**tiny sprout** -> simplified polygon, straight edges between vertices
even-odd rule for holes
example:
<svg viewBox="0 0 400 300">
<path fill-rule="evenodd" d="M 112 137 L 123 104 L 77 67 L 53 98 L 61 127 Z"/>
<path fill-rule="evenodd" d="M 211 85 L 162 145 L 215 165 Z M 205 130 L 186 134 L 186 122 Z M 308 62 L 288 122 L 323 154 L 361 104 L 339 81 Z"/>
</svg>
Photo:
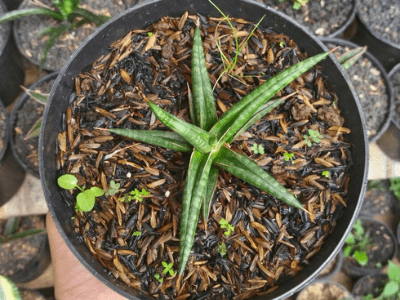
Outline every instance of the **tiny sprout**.
<svg viewBox="0 0 400 300">
<path fill-rule="evenodd" d="M 326 170 L 324 170 L 323 172 L 322 170 L 322 174 L 321 172 L 322 176 L 323 176 L 327 178 L 329 178 L 330 174 L 330 172 Z"/>
<path fill-rule="evenodd" d="M 115 195 L 118 191 L 118 190 L 120 187 L 120 183 L 115 183 L 115 181 L 113 180 L 111 180 L 110 185 L 110 187 L 105 193 L 106 196 L 110 196 Z"/>
<path fill-rule="evenodd" d="M 285 161 L 291 161 L 293 165 L 293 163 L 294 153 L 283 153 L 284 157 L 285 157 Z"/>
<path fill-rule="evenodd" d="M 308 129 L 308 134 L 310 135 L 304 135 L 304 140 L 307 145 L 307 146 L 311 147 L 313 142 L 318 143 L 320 142 L 323 137 L 323 135 L 316 130 Z"/>
<path fill-rule="evenodd" d="M 264 154 L 264 149 L 262 145 L 261 144 L 257 145 L 258 144 L 254 143 L 251 148 L 252 151 L 256 154 Z"/>
<path fill-rule="evenodd" d="M 160 274 L 156 273 L 154 276 L 157 281 L 161 283 L 163 282 L 163 278 L 161 278 Z"/>
<path fill-rule="evenodd" d="M 150 37 L 154 35 L 153 34 L 152 32 L 148 32 L 148 36 Z"/>
<path fill-rule="evenodd" d="M 163 261 L 162 262 L 162 266 L 164 267 L 163 274 L 165 274 L 169 273 L 170 276 L 174 276 L 175 274 L 175 273 L 172 269 L 173 265 L 172 261 L 169 265 L 167 262 Z"/>
<path fill-rule="evenodd" d="M 281 48 L 284 47 L 284 42 L 282 40 L 279 44 L 279 45 Z"/>
<path fill-rule="evenodd" d="M 125 194 L 123 198 L 121 198 L 120 202 L 124 202 L 125 200 L 129 202 L 133 200 L 138 200 L 136 201 L 142 202 L 143 200 L 143 196 L 147 196 L 151 194 L 143 188 L 142 189 L 140 192 L 138 189 L 136 189 L 132 191 L 128 194 Z"/>
<path fill-rule="evenodd" d="M 57 180 L 59 187 L 69 190 L 76 188 L 78 188 L 81 192 L 76 196 L 77 202 L 74 208 L 78 211 L 82 211 L 87 212 L 93 209 L 95 202 L 95 198 L 102 196 L 105 192 L 100 188 L 96 187 L 92 187 L 86 191 L 85 186 L 81 187 L 77 185 L 78 179 L 73 175 L 69 174 L 65 174 L 61 176 Z"/>
<path fill-rule="evenodd" d="M 226 245 L 223 241 L 222 243 L 218 244 L 217 249 L 218 253 L 223 257 L 227 254 L 227 250 Z"/>
<path fill-rule="evenodd" d="M 141 231 L 135 231 L 135 233 L 134 231 L 132 235 L 135 236 L 140 236 L 141 235 Z"/>
<path fill-rule="evenodd" d="M 227 236 L 231 235 L 231 234 L 234 230 L 234 226 L 230 225 L 228 221 L 223 218 L 219 221 L 219 225 L 220 224 L 222 229 L 226 229 L 227 230 L 223 233 Z"/>
</svg>

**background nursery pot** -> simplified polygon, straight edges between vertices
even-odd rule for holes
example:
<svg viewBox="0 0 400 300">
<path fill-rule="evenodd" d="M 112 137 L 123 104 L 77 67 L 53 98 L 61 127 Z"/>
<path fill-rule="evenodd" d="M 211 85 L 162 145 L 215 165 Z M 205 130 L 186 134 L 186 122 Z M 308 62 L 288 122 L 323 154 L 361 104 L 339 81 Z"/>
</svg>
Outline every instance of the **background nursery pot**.
<svg viewBox="0 0 400 300">
<path fill-rule="evenodd" d="M 64 212 L 69 210 L 68 205 L 62 198 L 57 183 L 58 174 L 55 156 L 57 151 L 56 141 L 58 133 L 63 130 L 62 115 L 68 106 L 70 96 L 74 88 L 74 79 L 83 68 L 90 66 L 95 59 L 102 55 L 107 53 L 109 45 L 116 40 L 123 37 L 128 31 L 137 28 L 143 28 L 158 20 L 163 16 L 168 15 L 175 17 L 181 17 L 187 9 L 189 13 L 207 15 L 211 12 L 215 16 L 219 16 L 208 1 L 194 2 L 187 0 L 171 1 L 154 1 L 141 4 L 127 11 L 105 24 L 80 47 L 69 60 L 60 73 L 51 91 L 42 126 L 39 146 L 40 168 L 40 175 L 46 199 L 53 218 L 58 229 L 71 250 L 85 266 L 99 279 L 119 293 L 130 299 L 150 299 L 149 297 L 127 286 L 104 271 L 100 263 L 95 260 L 84 244 L 78 241 L 71 222 L 71 216 Z M 321 65 L 326 70 L 325 75 L 330 79 L 330 83 L 340 99 L 347 99 L 339 103 L 339 107 L 346 121 L 346 127 L 352 129 L 349 139 L 354 147 L 352 148 L 354 165 L 349 172 L 351 177 L 348 189 L 348 205 L 335 229 L 320 251 L 312 258 L 310 266 L 306 268 L 295 277 L 282 283 L 278 289 L 262 299 L 284 299 L 309 283 L 339 251 L 358 214 L 365 189 L 365 182 L 367 166 L 367 143 L 364 122 L 360 112 L 360 107 L 351 88 L 347 85 L 346 78 L 337 64 L 330 59 L 326 59 Z M 309 36 L 307 32 L 282 14 L 252 2 L 234 0 L 228 3 L 224 1 L 216 1 L 216 4 L 225 14 L 257 22 L 265 13 L 266 17 L 262 23 L 264 27 L 271 27 L 276 32 L 287 34 L 310 56 L 323 52 L 326 48 L 317 40 Z"/>
<path fill-rule="evenodd" d="M 25 74 L 22 65 L 22 58 L 14 42 L 14 39 L 12 33 L 12 28 L 11 24 L 2 24 L 0 27 L 0 90 L 1 100 L 6 106 L 12 102 L 21 90 L 19 86 L 23 84 Z M 2 0 L 0 3 L 0 15 L 6 12 L 8 10 Z"/>
<path fill-rule="evenodd" d="M 29 173 L 39 178 L 39 169 L 37 153 L 38 143 L 39 137 L 25 138 L 42 114 L 44 109 L 44 105 L 33 99 L 25 91 L 14 106 L 10 118 L 10 144 L 14 156 L 21 166 Z M 58 72 L 54 72 L 41 78 L 28 88 L 30 90 L 36 90 L 36 89 L 45 94 L 49 94 L 51 87 L 51 83 L 55 80 L 58 75 Z"/>
</svg>

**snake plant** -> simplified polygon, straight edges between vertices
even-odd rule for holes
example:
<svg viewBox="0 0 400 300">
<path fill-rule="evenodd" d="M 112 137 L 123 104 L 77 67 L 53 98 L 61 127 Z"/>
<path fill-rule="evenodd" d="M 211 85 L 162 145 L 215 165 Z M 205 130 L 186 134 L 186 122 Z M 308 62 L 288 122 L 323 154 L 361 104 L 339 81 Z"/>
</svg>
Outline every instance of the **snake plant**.
<svg viewBox="0 0 400 300">
<path fill-rule="evenodd" d="M 286 99 L 279 99 L 268 102 L 276 93 L 319 62 L 328 56 L 329 52 L 322 53 L 307 59 L 288 68 L 267 81 L 243 98 L 233 106 L 217 121 L 216 105 L 205 62 L 200 30 L 196 27 L 194 35 L 192 54 L 192 78 L 193 100 L 189 100 L 191 124 L 181 120 L 149 101 L 148 105 L 158 119 L 174 132 L 151 130 L 108 129 L 110 132 L 157 146 L 165 147 L 173 150 L 192 153 L 185 183 L 180 222 L 181 226 L 180 241 L 179 274 L 183 273 L 191 251 L 201 208 L 203 205 L 203 219 L 207 221 L 210 202 L 217 182 L 218 170 L 220 168 L 274 196 L 295 208 L 303 209 L 301 203 L 286 189 L 248 157 L 230 149 L 229 144 L 239 135 L 246 130 L 267 113 L 282 103 Z"/>
</svg>

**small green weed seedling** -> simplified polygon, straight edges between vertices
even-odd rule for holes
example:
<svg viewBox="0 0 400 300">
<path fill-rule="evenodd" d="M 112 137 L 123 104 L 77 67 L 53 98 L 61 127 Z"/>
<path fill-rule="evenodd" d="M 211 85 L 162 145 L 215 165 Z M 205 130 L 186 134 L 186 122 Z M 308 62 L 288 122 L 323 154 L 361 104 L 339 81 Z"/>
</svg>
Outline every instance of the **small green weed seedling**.
<svg viewBox="0 0 400 300">
<path fill-rule="evenodd" d="M 393 177 L 391 178 L 390 179 L 390 188 L 389 186 L 390 192 L 391 190 L 399 201 L 400 201 L 400 177 Z"/>
<path fill-rule="evenodd" d="M 321 135 L 317 130 L 308 129 L 308 134 L 310 135 L 305 135 L 303 136 L 304 140 L 308 147 L 311 147 L 313 143 L 320 143 L 320 142 L 323 137 L 322 133 Z"/>
<path fill-rule="evenodd" d="M 294 153 L 283 153 L 283 154 L 285 161 L 291 161 L 293 165 L 294 161 L 293 163 L 294 156 Z"/>
<path fill-rule="evenodd" d="M 140 236 L 142 234 L 141 231 L 134 231 L 132 235 L 135 236 Z"/>
<path fill-rule="evenodd" d="M 94 206 L 95 202 L 95 198 L 104 195 L 103 189 L 96 187 L 92 187 L 89 189 L 87 189 L 83 186 L 81 187 L 77 185 L 78 179 L 74 175 L 66 174 L 59 177 L 57 182 L 60 187 L 65 189 L 70 190 L 77 188 L 81 191 L 76 197 L 77 201 L 75 208 L 79 211 L 87 212 L 92 210 Z"/>
<path fill-rule="evenodd" d="M 34 8 L 22 9 L 14 10 L 5 14 L 0 17 L 0 24 L 15 20 L 24 17 L 28 17 L 34 15 L 42 15 L 50 17 L 54 19 L 58 25 L 57 27 L 50 26 L 44 29 L 36 38 L 41 38 L 45 36 L 49 36 L 44 46 L 40 59 L 40 69 L 42 68 L 46 60 L 49 51 L 55 44 L 62 34 L 70 31 L 89 23 L 93 23 L 100 26 L 111 17 L 101 15 L 97 15 L 81 7 L 79 4 L 82 0 L 51 0 L 53 8 L 46 8 L 45 5 L 39 1 L 35 1 L 38 6 Z"/>
<path fill-rule="evenodd" d="M 167 262 L 163 261 L 162 260 L 162 265 L 164 269 L 163 272 L 163 274 L 165 274 L 169 273 L 170 276 L 174 276 L 175 274 L 174 270 L 172 269 L 173 267 L 173 263 L 172 261 L 169 265 Z"/>
<path fill-rule="evenodd" d="M 346 240 L 346 246 L 343 253 L 344 257 L 348 257 L 352 256 L 357 262 L 361 266 L 366 266 L 369 259 L 367 253 L 368 250 L 372 245 L 368 235 L 365 231 L 364 227 L 362 225 L 362 221 L 358 218 L 353 227 L 352 231 L 349 235 Z"/>
<path fill-rule="evenodd" d="M 156 273 L 154 276 L 156 280 L 160 283 L 163 283 L 163 278 L 161 278 L 160 274 Z"/>
<path fill-rule="evenodd" d="M 143 188 L 142 189 L 140 192 L 136 187 L 135 190 L 131 191 L 129 194 L 125 194 L 123 198 L 120 199 L 121 202 L 127 201 L 129 202 L 133 200 L 135 200 L 141 202 L 143 201 L 143 197 L 150 195 L 150 193 Z"/>
<path fill-rule="evenodd" d="M 292 0 L 293 2 L 293 9 L 298 10 L 303 6 L 307 4 L 309 0 Z M 284 2 L 287 0 L 279 0 L 279 2 Z"/>
<path fill-rule="evenodd" d="M 329 178 L 330 174 L 331 173 L 327 170 L 323 170 L 325 171 L 322 171 L 321 175 L 327 178 Z"/>
<path fill-rule="evenodd" d="M 226 245 L 223 241 L 222 243 L 219 243 L 217 247 L 217 250 L 219 254 L 223 257 L 227 254 L 227 250 Z"/>
<path fill-rule="evenodd" d="M 223 233 L 227 236 L 231 235 L 231 234 L 234 230 L 234 226 L 230 225 L 228 221 L 223 218 L 219 221 L 219 223 L 222 229 L 226 229 L 227 230 Z"/>
<path fill-rule="evenodd" d="M 400 299 L 400 266 L 396 264 L 389 260 L 388 263 L 388 272 L 387 270 L 388 279 L 383 288 L 375 291 L 379 296 L 375 297 L 371 294 L 366 295 L 362 297 L 362 300 L 391 300 Z"/>
<path fill-rule="evenodd" d="M 110 187 L 105 193 L 106 196 L 110 196 L 115 195 L 118 191 L 120 187 L 120 183 L 115 183 L 114 179 L 113 181 L 112 179 L 110 182 Z"/>
<path fill-rule="evenodd" d="M 256 154 L 264 154 L 264 149 L 262 145 L 261 144 L 257 145 L 258 144 L 254 143 L 251 148 L 252 151 Z"/>
</svg>

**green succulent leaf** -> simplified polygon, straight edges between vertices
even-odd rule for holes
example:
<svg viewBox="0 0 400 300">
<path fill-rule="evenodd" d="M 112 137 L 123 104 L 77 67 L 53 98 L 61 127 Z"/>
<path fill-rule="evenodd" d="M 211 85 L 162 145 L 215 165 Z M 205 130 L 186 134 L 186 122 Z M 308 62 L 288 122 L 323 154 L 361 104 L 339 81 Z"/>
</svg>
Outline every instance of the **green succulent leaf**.
<svg viewBox="0 0 400 300">
<path fill-rule="evenodd" d="M 14 240 L 28 236 L 34 235 L 43 232 L 45 232 L 45 229 L 32 229 L 30 230 L 26 230 L 22 232 L 16 233 L 8 237 L 8 241 L 10 241 Z"/>
<path fill-rule="evenodd" d="M 31 128 L 28 132 L 25 137 L 25 140 L 30 139 L 36 137 L 38 137 L 40 133 L 41 124 L 42 122 L 42 118 L 39 118 L 36 122 Z"/>
<path fill-rule="evenodd" d="M 107 129 L 112 133 L 120 135 L 139 141 L 147 143 L 152 145 L 164 147 L 168 149 L 174 150 L 182 152 L 191 152 L 194 148 L 182 137 L 177 133 L 173 132 L 158 130 L 153 130 L 149 131 L 143 130 L 117 129 L 119 128 L 111 129 Z"/>
<path fill-rule="evenodd" d="M 192 59 L 192 80 L 193 88 L 194 110 L 196 125 L 205 130 L 209 130 L 215 123 L 217 119 L 215 101 L 210 80 L 208 74 L 206 66 L 201 38 L 200 29 L 196 27 L 193 40 Z"/>
<path fill-rule="evenodd" d="M 46 60 L 49 52 L 50 50 L 55 44 L 61 35 L 66 32 L 70 29 L 70 27 L 65 25 L 61 25 L 58 27 L 51 27 L 54 29 L 52 30 L 49 29 L 49 34 L 48 32 L 49 37 L 44 46 L 42 52 L 40 56 L 40 67 L 39 72 L 41 71 Z"/>
<path fill-rule="evenodd" d="M 81 210 L 85 212 L 91 211 L 93 209 L 95 202 L 95 192 L 90 189 L 82 192 L 77 195 L 77 203 L 80 209 Z"/>
<path fill-rule="evenodd" d="M 217 184 L 218 174 L 219 174 L 219 170 L 213 166 L 212 168 L 211 166 L 210 174 L 207 182 L 206 195 L 204 199 L 203 208 L 203 219 L 206 223 L 207 222 L 212 198 Z"/>
<path fill-rule="evenodd" d="M 31 9 L 26 9 L 16 10 L 9 12 L 5 14 L 0 17 L 0 24 L 4 23 L 18 19 L 22 17 L 34 15 L 45 15 L 53 18 L 57 20 L 63 20 L 63 17 L 61 13 L 45 8 L 29 8 Z"/>
<path fill-rule="evenodd" d="M 49 97 L 49 94 L 45 93 L 43 93 L 28 89 L 24 88 L 23 88 L 26 93 L 31 97 L 31 99 L 35 100 L 40 103 L 45 105 L 46 104 Z"/>
<path fill-rule="evenodd" d="M 99 27 L 100 26 L 104 23 L 112 17 L 110 17 L 102 15 L 97 15 L 85 9 L 83 9 L 79 7 L 78 7 L 74 9 L 74 11 L 70 14 L 73 16 L 78 16 L 83 17 L 87 24 L 87 20 L 94 23 Z"/>
<path fill-rule="evenodd" d="M 365 47 L 358 47 L 354 49 L 348 51 L 341 56 L 338 61 L 340 61 L 339 62 L 343 68 L 343 69 L 347 69 L 351 67 L 366 51 L 367 50 L 367 46 L 363 46 Z"/>
<path fill-rule="evenodd" d="M 231 150 L 225 147 L 222 147 L 218 156 L 215 158 L 214 163 L 221 168 L 262 190 L 266 191 L 273 196 L 296 208 L 303 209 L 302 205 L 288 190 L 278 183 L 274 177 L 267 173 L 262 169 L 252 160 L 245 156 Z"/>
<path fill-rule="evenodd" d="M 61 176 L 60 176 L 57 181 L 60 187 L 68 190 L 73 189 L 77 186 L 78 180 L 74 175 L 69 174 L 65 174 Z"/>
<path fill-rule="evenodd" d="M 201 152 L 204 153 L 209 153 L 214 149 L 216 144 L 216 140 L 214 136 L 206 131 L 196 126 L 183 121 L 179 119 L 173 115 L 167 112 L 149 101 L 148 103 L 151 109 L 160 121 L 174 131 L 180 135 Z"/>
</svg>

